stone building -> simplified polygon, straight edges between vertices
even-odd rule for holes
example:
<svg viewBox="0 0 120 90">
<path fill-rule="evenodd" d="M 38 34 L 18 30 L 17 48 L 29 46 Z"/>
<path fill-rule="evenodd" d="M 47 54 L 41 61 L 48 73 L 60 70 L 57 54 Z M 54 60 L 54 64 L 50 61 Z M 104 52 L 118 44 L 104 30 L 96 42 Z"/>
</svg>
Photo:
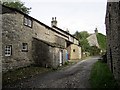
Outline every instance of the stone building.
<svg viewBox="0 0 120 90">
<path fill-rule="evenodd" d="M 97 27 L 95 30 L 95 33 L 89 36 L 87 39 L 90 46 L 97 46 L 99 49 L 99 46 L 96 34 L 98 33 Z"/>
<path fill-rule="evenodd" d="M 69 56 L 67 57 L 71 60 L 77 60 L 81 59 L 81 47 L 77 47 L 79 46 L 75 44 L 71 44 L 71 45 L 67 47 L 68 54 Z"/>
<path fill-rule="evenodd" d="M 3 5 L 2 6 L 2 47 L 2 67 L 3 71 L 7 71 L 11 69 L 14 69 L 27 66 L 33 64 L 39 65 L 40 66 L 57 68 L 59 66 L 63 65 L 66 60 L 67 49 L 67 43 L 70 42 L 69 37 L 69 36 L 73 36 L 70 34 L 66 34 L 65 31 L 61 31 L 48 26 L 34 18 L 20 11 L 13 8 L 7 7 Z M 55 20 L 55 24 L 53 23 L 55 26 L 57 23 Z M 52 25 L 52 22 L 51 23 Z M 74 42 L 73 43 L 74 45 Z"/>
<path fill-rule="evenodd" d="M 118 0 L 119 2 L 107 2 L 106 18 L 105 19 L 106 28 L 107 40 L 107 62 L 110 69 L 114 75 L 117 81 L 118 80 L 120 82 L 120 1 Z"/>
<path fill-rule="evenodd" d="M 66 46 L 68 57 L 69 60 L 77 60 L 81 59 L 81 49 L 78 39 L 74 37 L 74 36 L 69 33 L 69 31 L 65 31 L 57 27 L 57 22 L 56 17 L 54 18 L 53 16 L 51 23 L 52 28 L 53 28 L 57 31 L 63 34 L 67 37 L 69 38 L 62 37 L 66 40 L 66 43 L 67 41 Z"/>
</svg>

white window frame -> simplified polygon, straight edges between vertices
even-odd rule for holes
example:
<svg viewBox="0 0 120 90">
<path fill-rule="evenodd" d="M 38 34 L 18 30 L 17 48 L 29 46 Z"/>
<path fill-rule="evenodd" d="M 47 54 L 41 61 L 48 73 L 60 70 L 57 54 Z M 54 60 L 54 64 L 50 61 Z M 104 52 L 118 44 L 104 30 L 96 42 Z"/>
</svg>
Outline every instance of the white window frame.
<svg viewBox="0 0 120 90">
<path fill-rule="evenodd" d="M 28 18 L 24 17 L 24 24 L 27 25 L 27 19 Z"/>
<path fill-rule="evenodd" d="M 26 43 L 22 43 L 22 51 L 28 51 L 28 44 Z"/>
<path fill-rule="evenodd" d="M 28 26 L 31 27 L 32 27 L 32 20 L 28 19 Z"/>
<path fill-rule="evenodd" d="M 24 17 L 24 25 L 31 27 L 32 27 L 32 20 L 30 18 Z"/>
<path fill-rule="evenodd" d="M 5 46 L 5 56 L 11 56 L 12 54 L 12 45 L 9 45 Z"/>
</svg>

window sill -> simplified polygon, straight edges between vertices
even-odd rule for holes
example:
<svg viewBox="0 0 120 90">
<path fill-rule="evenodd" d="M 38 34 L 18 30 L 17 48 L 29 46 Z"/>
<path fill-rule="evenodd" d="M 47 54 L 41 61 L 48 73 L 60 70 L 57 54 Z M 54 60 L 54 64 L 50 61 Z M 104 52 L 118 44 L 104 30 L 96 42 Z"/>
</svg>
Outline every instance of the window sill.
<svg viewBox="0 0 120 90">
<path fill-rule="evenodd" d="M 28 52 L 28 50 L 22 50 L 22 52 Z"/>
</svg>

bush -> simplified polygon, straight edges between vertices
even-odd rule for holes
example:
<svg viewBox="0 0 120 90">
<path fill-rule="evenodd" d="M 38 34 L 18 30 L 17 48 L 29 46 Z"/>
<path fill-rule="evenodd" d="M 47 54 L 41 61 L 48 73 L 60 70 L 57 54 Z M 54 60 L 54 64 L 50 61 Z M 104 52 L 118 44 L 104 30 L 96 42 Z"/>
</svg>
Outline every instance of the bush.
<svg viewBox="0 0 120 90">
<path fill-rule="evenodd" d="M 67 61 L 66 60 L 65 65 L 68 65 L 69 63 L 69 61 Z"/>
<path fill-rule="evenodd" d="M 90 55 L 94 55 L 92 56 L 96 55 L 100 55 L 100 51 L 102 51 L 96 46 L 91 46 L 90 51 Z"/>
<path fill-rule="evenodd" d="M 102 57 L 102 62 L 107 63 L 107 54 L 105 53 Z"/>
</svg>

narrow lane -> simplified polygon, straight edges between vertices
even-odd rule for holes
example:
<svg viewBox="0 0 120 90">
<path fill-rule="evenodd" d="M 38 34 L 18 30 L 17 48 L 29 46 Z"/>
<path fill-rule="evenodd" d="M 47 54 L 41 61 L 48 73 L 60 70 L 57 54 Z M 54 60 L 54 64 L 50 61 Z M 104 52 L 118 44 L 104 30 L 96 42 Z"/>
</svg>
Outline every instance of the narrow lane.
<svg viewBox="0 0 120 90">
<path fill-rule="evenodd" d="M 97 61 L 99 57 L 90 57 L 92 58 L 81 61 L 74 65 L 70 67 L 68 67 L 64 69 L 57 71 L 53 72 L 49 72 L 38 75 L 35 76 L 23 82 L 18 84 L 19 85 L 15 85 L 15 87 L 26 88 L 90 88 L 89 80 L 91 68 L 93 64 Z"/>
</svg>

